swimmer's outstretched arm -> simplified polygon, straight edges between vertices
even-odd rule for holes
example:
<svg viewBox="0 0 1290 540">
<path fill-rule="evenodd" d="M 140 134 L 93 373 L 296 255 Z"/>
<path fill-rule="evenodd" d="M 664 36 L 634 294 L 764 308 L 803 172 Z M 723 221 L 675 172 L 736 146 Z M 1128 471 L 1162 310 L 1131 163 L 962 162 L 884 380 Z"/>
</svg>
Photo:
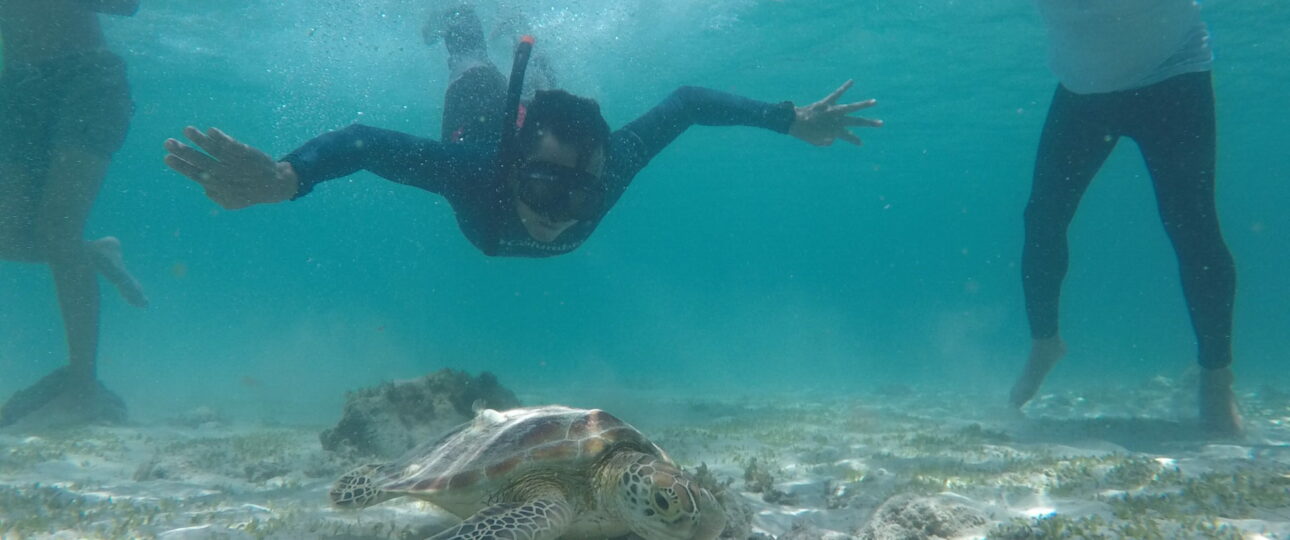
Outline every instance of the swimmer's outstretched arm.
<svg viewBox="0 0 1290 540">
<path fill-rule="evenodd" d="M 135 14 L 139 7 L 139 0 L 72 0 L 76 3 L 92 11 L 112 15 L 131 16 Z"/>
<path fill-rule="evenodd" d="M 238 209 L 257 204 L 275 203 L 299 198 L 307 194 L 319 183 L 365 170 L 392 181 L 441 194 L 453 202 L 472 186 L 470 179 L 477 178 L 482 170 L 492 166 L 492 154 L 469 145 L 449 144 L 394 131 L 356 124 L 315 137 L 277 162 L 264 152 L 234 139 L 215 127 L 203 132 L 189 125 L 183 132 L 196 148 L 172 138 L 165 141 L 165 164 L 203 187 L 208 197 L 226 209 Z"/>
<path fill-rule="evenodd" d="M 821 100 L 805 107 L 795 107 L 791 102 L 769 103 L 711 89 L 688 86 L 679 88 L 651 110 L 614 133 L 612 144 L 616 158 L 614 165 L 620 178 L 630 178 L 675 139 L 693 125 L 718 126 L 744 126 L 757 127 L 790 135 L 814 145 L 827 146 L 839 139 L 858 145 L 861 139 L 849 130 L 856 127 L 881 127 L 881 120 L 850 116 L 854 112 L 876 105 L 875 99 L 839 105 L 838 100 L 853 84 L 848 81 Z"/>
</svg>

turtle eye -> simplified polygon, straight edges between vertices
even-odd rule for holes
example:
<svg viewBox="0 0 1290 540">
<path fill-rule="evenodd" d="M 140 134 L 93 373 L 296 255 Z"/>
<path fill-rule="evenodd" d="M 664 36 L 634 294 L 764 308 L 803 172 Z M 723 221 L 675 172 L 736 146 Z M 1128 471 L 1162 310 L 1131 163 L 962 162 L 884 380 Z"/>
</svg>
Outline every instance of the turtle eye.
<svg viewBox="0 0 1290 540">
<path fill-rule="evenodd" d="M 662 493 L 655 492 L 654 497 L 654 502 L 656 507 L 661 511 L 667 511 L 669 508 L 669 504 L 667 500 Z"/>
<path fill-rule="evenodd" d="M 653 493 L 649 500 L 649 504 L 650 508 L 646 510 L 647 515 L 654 514 L 668 521 L 673 521 L 677 519 L 682 512 L 683 508 L 675 492 L 664 489 L 656 489 Z"/>
</svg>

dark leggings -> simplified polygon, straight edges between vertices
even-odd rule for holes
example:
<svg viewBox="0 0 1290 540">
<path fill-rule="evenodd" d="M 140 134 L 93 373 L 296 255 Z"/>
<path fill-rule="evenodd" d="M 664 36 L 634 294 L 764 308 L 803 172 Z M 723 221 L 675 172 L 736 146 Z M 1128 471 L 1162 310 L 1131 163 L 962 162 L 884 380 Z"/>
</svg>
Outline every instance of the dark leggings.
<svg viewBox="0 0 1290 540">
<path fill-rule="evenodd" d="M 452 79 L 446 92 L 441 140 L 450 143 L 461 142 L 491 145 L 499 144 L 508 84 L 508 80 L 489 59 L 482 25 L 472 7 L 460 6 L 444 13 L 443 38 L 449 54 L 449 66 Z M 544 55 L 539 52 L 532 57 L 525 83 L 529 90 L 549 89 L 555 87 L 555 76 Z"/>
<path fill-rule="evenodd" d="M 1057 335 L 1060 288 L 1068 267 L 1067 230 L 1082 196 L 1120 137 L 1127 136 L 1137 142 L 1152 179 L 1161 218 L 1179 261 L 1182 285 L 1199 348 L 1199 364 L 1211 370 L 1230 365 L 1235 272 L 1232 257 L 1221 235 L 1215 207 L 1215 130 L 1214 97 L 1209 71 L 1180 75 L 1144 88 L 1103 94 L 1078 95 L 1058 85 L 1040 140 L 1031 195 L 1025 211 L 1025 239 L 1022 261 L 1022 275 L 1027 313 L 1033 338 L 1048 338 Z"/>
<path fill-rule="evenodd" d="M 491 63 L 469 69 L 451 83 L 446 91 L 442 124 L 441 141 L 448 143 L 460 142 L 491 145 L 497 145 L 500 140 L 502 113 L 505 106 L 507 81 Z"/>
<path fill-rule="evenodd" d="M 444 110 L 441 126 L 441 141 L 448 143 L 460 142 L 495 145 L 499 142 L 507 88 L 507 80 L 488 58 L 483 28 L 472 8 L 463 6 L 446 12 L 443 16 L 444 39 L 449 55 L 449 66 L 452 79 L 445 93 Z"/>
</svg>

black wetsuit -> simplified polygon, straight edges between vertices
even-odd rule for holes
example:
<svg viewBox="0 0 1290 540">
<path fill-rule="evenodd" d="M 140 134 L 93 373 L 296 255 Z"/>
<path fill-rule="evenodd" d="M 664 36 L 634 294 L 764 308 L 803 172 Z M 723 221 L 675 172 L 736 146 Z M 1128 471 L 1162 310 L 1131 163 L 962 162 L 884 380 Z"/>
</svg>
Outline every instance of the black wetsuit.
<svg viewBox="0 0 1290 540">
<path fill-rule="evenodd" d="M 514 198 L 495 172 L 496 145 L 466 142 L 446 143 L 398 132 L 360 125 L 354 125 L 317 137 L 282 159 L 292 164 L 300 184 L 297 198 L 308 193 L 316 184 L 365 169 L 391 181 L 418 187 L 444 196 L 453 207 L 464 235 L 480 250 L 490 256 L 543 257 L 571 252 L 584 242 L 598 226 L 600 218 L 578 222 L 549 244 L 533 240 L 517 217 Z M 771 104 L 705 88 L 682 87 L 640 118 L 611 134 L 602 178 L 608 188 L 605 212 L 622 196 L 632 179 L 649 161 L 691 125 L 746 125 L 787 133 L 795 114 L 791 103 Z"/>
<path fill-rule="evenodd" d="M 1215 131 L 1214 98 L 1209 71 L 1183 74 L 1139 89 L 1097 94 L 1076 94 L 1059 85 L 1051 105 L 1039 145 L 1031 196 L 1025 211 L 1025 239 L 1022 267 L 1027 312 L 1034 339 L 1057 335 L 1059 291 L 1068 266 L 1067 230 L 1083 193 L 1121 136 L 1129 137 L 1138 144 L 1154 184 L 1160 213 L 1179 262 L 1183 289 L 1199 347 L 1199 362 L 1204 368 L 1217 369 L 1230 365 L 1235 272 L 1232 258 L 1220 232 L 1215 205 Z"/>
</svg>

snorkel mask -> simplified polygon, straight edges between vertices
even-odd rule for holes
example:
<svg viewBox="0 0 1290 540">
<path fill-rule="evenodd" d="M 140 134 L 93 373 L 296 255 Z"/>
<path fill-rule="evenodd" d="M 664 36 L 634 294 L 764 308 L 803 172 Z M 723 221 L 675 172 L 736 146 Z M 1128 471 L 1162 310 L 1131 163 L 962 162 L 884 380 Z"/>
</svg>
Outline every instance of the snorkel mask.
<svg viewBox="0 0 1290 540">
<path fill-rule="evenodd" d="M 583 170 L 563 166 L 548 162 L 532 161 L 520 168 L 517 179 L 519 183 L 518 195 L 521 200 L 536 212 L 557 221 L 574 220 L 584 221 L 593 219 L 599 216 L 605 202 L 605 188 L 599 178 Z"/>
<path fill-rule="evenodd" d="M 584 170 L 542 161 L 533 161 L 526 163 L 519 147 L 518 135 L 520 106 L 524 77 L 534 42 L 534 37 L 525 35 L 517 45 L 508 85 L 508 91 L 499 146 L 498 178 L 503 185 L 514 175 L 518 184 L 517 197 L 536 212 L 557 221 L 574 220 L 584 221 L 594 219 L 602 212 L 606 197 L 606 191 L 603 181 Z"/>
</svg>

